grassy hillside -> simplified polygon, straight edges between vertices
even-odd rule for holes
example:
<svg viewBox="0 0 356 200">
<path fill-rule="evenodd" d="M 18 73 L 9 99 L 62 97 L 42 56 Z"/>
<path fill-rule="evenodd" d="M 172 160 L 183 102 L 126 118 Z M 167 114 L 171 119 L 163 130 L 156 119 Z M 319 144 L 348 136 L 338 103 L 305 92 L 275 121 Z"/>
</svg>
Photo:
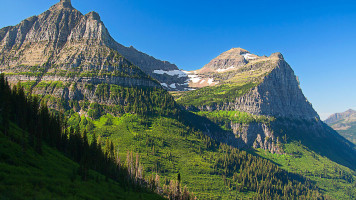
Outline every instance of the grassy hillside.
<svg viewBox="0 0 356 200">
<path fill-rule="evenodd" d="M 185 92 L 178 95 L 176 97 L 177 102 L 185 106 L 193 106 L 197 107 L 205 105 L 211 106 L 216 105 L 223 105 L 223 104 L 235 101 L 237 97 L 239 97 L 250 91 L 250 90 L 259 84 L 254 82 L 253 83 L 233 84 L 225 84 L 217 86 L 211 87 L 206 87 L 195 90 Z"/>
<path fill-rule="evenodd" d="M 43 154 L 38 154 L 30 145 L 21 145 L 13 141 L 22 141 L 24 131 L 15 125 L 11 123 L 9 132 L 11 139 L 0 131 L 0 199 L 133 199 L 164 199 L 158 195 L 142 192 L 134 191 L 130 189 L 121 187 L 118 183 L 94 171 L 90 170 L 88 179 L 84 182 L 78 174 L 79 164 L 71 160 L 56 150 L 46 145 L 43 145 Z"/>
<path fill-rule="evenodd" d="M 127 167 L 132 173 L 138 169 L 138 163 L 133 169 L 133 153 L 137 154 L 136 160 L 144 167 L 142 176 L 147 177 L 151 184 L 156 186 L 157 191 L 167 196 L 178 188 L 185 188 L 181 191 L 188 190 L 200 199 L 219 199 L 250 198 L 259 199 L 263 198 L 272 199 L 325 199 L 324 193 L 329 193 L 319 189 L 313 181 L 302 176 L 300 172 L 290 173 L 264 158 L 216 142 L 201 131 L 208 126 L 210 130 L 216 130 L 216 135 L 224 134 L 228 131 L 220 128 L 206 117 L 230 120 L 234 117 L 238 117 L 237 121 L 272 121 L 268 118 L 252 116 L 245 113 L 232 112 L 218 113 L 199 113 L 201 116 L 185 111 L 176 112 L 173 116 L 168 114 L 162 115 L 158 113 L 150 113 L 134 114 L 136 106 L 131 109 L 131 113 L 113 115 L 100 113 L 96 118 L 81 116 L 71 110 L 67 111 L 69 128 L 61 131 L 61 128 L 57 127 L 58 132 L 51 131 L 51 126 L 57 126 L 64 123 L 55 123 L 58 118 L 49 117 L 45 106 L 39 108 L 34 97 L 25 97 L 22 88 L 10 91 L 5 87 L 4 92 L 11 95 L 0 95 L 5 101 L 0 101 L 2 110 L 1 115 L 3 119 L 11 119 L 22 127 L 26 127 L 30 130 L 30 134 L 36 137 L 35 147 L 37 152 L 42 152 L 38 146 L 42 137 L 52 145 L 57 145 L 58 149 L 63 149 L 76 160 L 80 162 L 78 172 L 85 171 L 86 165 L 89 168 L 100 169 L 102 173 L 112 176 L 116 181 L 121 176 L 115 176 L 113 165 L 109 162 L 114 161 L 117 166 Z M 96 141 L 105 146 L 105 155 L 96 157 L 93 164 L 85 153 L 88 148 L 96 151 Z M 97 180 L 93 173 L 89 173 L 86 181 Z M 168 97 L 162 105 L 169 103 L 172 107 L 177 108 Z M 66 141 L 64 146 L 60 144 L 57 137 L 61 138 Z M 23 144 L 21 138 L 11 139 L 19 144 Z M 22 113 L 33 113 L 35 117 L 27 117 Z M 87 142 L 87 138 L 84 129 L 88 132 L 90 146 Z M 181 185 L 176 182 L 178 176 L 181 181 Z M 158 106 L 157 101 L 149 105 Z M 6 156 L 11 160 L 17 156 Z M 43 156 L 47 155 L 42 148 Z M 73 175 L 75 175 L 74 170 L 70 169 Z M 21 105 L 24 105 L 26 109 L 22 109 Z M 2 130 L 9 130 L 5 126 Z M 36 131 L 36 126 L 41 132 Z M 15 151 L 3 151 L 10 153 Z M 39 155 L 33 151 L 33 155 Z M 5 108 L 11 109 L 6 112 Z M 37 124 L 33 127 L 32 122 Z M 2 83 L 0 89 L 4 88 Z M 48 195 L 52 194 L 50 189 Z M 165 111 L 164 106 L 161 111 Z M 111 145 L 109 141 L 114 141 Z M 118 157 L 114 156 L 118 152 Z"/>
<path fill-rule="evenodd" d="M 126 158 L 128 151 L 138 152 L 140 160 L 143 164 L 146 175 L 157 174 L 160 176 L 160 186 L 164 188 L 169 186 L 170 179 L 176 179 L 177 174 L 180 173 L 183 187 L 184 185 L 200 199 L 213 199 L 256 198 L 262 195 L 280 194 L 292 197 L 298 189 L 298 183 L 302 187 L 299 195 L 305 194 L 310 199 L 323 197 L 317 191 L 313 183 L 296 174 L 290 174 L 280 170 L 277 166 L 267 160 L 252 155 L 244 151 L 240 151 L 225 145 L 220 145 L 216 143 L 211 139 L 200 132 L 187 126 L 178 120 L 166 117 L 152 117 L 148 119 L 134 114 L 125 114 L 119 117 L 115 117 L 109 114 L 104 116 L 97 120 L 93 120 L 74 114 L 69 120 L 69 124 L 73 126 L 80 124 L 81 128 L 89 130 L 89 140 L 94 133 L 100 136 L 102 141 L 106 138 L 112 140 L 119 150 L 119 154 L 122 159 Z M 277 189 L 279 184 L 286 187 L 293 186 L 290 190 Z M 262 185 L 266 184 L 266 190 L 264 194 L 262 189 L 258 189 L 258 185 Z M 249 176 L 256 174 L 254 178 Z M 272 194 L 267 194 L 267 190 Z M 273 170 L 268 172 L 264 170 Z"/>
<path fill-rule="evenodd" d="M 247 93 L 252 89 L 261 84 L 264 78 L 279 64 L 280 60 L 273 58 L 261 58 L 256 60 L 249 60 L 249 63 L 234 70 L 221 73 L 206 73 L 201 74 L 200 75 L 198 71 L 198 76 L 204 77 L 208 77 L 219 83 L 218 85 L 205 87 L 194 90 L 182 92 L 174 92 L 173 94 L 177 102 L 182 105 L 187 106 L 193 106 L 197 107 L 206 106 L 211 106 L 222 105 L 230 103 L 235 102 L 237 98 L 242 96 Z"/>
</svg>

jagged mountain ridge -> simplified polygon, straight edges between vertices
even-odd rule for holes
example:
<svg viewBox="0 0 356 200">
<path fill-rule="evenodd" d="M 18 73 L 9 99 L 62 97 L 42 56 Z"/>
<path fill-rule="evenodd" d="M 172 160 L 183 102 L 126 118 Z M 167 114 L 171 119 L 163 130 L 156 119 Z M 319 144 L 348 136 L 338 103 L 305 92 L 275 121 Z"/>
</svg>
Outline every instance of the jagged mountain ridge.
<svg viewBox="0 0 356 200">
<path fill-rule="evenodd" d="M 167 75 L 168 72 L 180 72 L 176 66 L 165 61 L 161 61 L 154 58 L 137 50 L 132 47 L 128 48 L 116 42 L 110 35 L 99 15 L 95 12 L 91 12 L 85 15 L 73 8 L 70 0 L 62 0 L 42 14 L 28 18 L 15 26 L 6 27 L 0 30 L 0 71 L 7 73 L 32 73 L 34 69 L 28 69 L 28 67 L 49 65 L 54 66 L 61 66 L 62 73 L 66 70 L 78 72 L 97 71 L 88 75 L 94 76 L 99 74 L 99 71 L 105 74 L 116 72 L 115 76 L 150 79 L 145 73 L 158 80 L 165 83 L 163 87 L 169 90 L 183 90 L 187 87 L 186 82 L 187 77 Z M 148 80 L 141 83 L 135 79 L 132 83 L 124 79 L 119 81 L 120 85 L 145 85 L 159 87 L 156 82 Z M 34 78 L 18 76 L 16 80 L 29 80 Z M 101 82 L 115 82 L 118 80 L 98 80 Z M 78 76 L 87 77 L 85 73 L 79 73 Z M 50 69 L 48 73 L 57 73 Z"/>
<path fill-rule="evenodd" d="M 10 81 L 15 79 L 23 81 L 36 79 L 39 83 L 42 79 L 61 80 L 83 82 L 91 82 L 116 83 L 120 85 L 137 85 L 154 86 L 158 87 L 158 84 L 140 69 L 133 65 L 116 51 L 109 47 L 113 40 L 105 27 L 98 14 L 94 12 L 83 15 L 78 11 L 72 7 L 70 1 L 63 0 L 45 12 L 39 15 L 27 19 L 15 26 L 1 29 L 0 46 L 0 68 L 2 72 L 11 75 L 16 75 L 9 77 Z M 124 78 L 131 80 L 120 81 Z"/>
<path fill-rule="evenodd" d="M 333 124 L 339 121 L 352 122 L 356 121 L 356 111 L 351 109 L 350 109 L 346 111 L 341 113 L 336 113 L 329 116 L 325 121 L 325 123 L 329 124 Z M 336 128 L 337 130 L 337 127 L 333 127 Z"/>
</svg>

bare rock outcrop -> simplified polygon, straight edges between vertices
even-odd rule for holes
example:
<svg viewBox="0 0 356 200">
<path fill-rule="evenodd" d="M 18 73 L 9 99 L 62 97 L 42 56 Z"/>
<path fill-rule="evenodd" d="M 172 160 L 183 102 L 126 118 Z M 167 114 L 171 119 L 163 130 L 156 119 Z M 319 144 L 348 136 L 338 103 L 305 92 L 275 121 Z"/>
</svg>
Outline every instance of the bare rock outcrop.
<svg viewBox="0 0 356 200">
<path fill-rule="evenodd" d="M 281 58 L 275 67 L 264 79 L 261 84 L 254 88 L 252 90 L 241 97 L 236 99 L 236 103 L 234 109 L 237 110 L 246 112 L 257 115 L 264 115 L 277 117 L 281 117 L 305 119 L 319 119 L 318 115 L 302 92 L 298 80 L 290 66 Z"/>
</svg>

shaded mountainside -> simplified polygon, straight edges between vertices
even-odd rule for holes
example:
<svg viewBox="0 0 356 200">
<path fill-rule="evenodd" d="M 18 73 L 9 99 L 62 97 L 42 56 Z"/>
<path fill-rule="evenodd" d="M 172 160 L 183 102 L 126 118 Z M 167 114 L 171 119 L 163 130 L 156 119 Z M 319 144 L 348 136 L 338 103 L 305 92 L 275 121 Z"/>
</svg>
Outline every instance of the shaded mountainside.
<svg viewBox="0 0 356 200">
<path fill-rule="evenodd" d="M 285 142 L 290 133 L 296 141 L 305 141 L 305 145 L 319 153 L 354 169 L 356 168 L 356 153 L 353 149 L 354 145 L 344 139 L 322 122 L 316 112 L 303 94 L 296 76 L 291 68 L 280 53 L 274 53 L 270 57 L 254 55 L 240 48 L 234 48 L 222 54 L 201 69 L 191 72 L 196 78 L 196 90 L 178 93 L 174 93 L 176 100 L 187 109 L 199 115 L 205 116 L 223 126 L 235 135 L 229 137 L 229 144 L 241 147 L 252 147 L 265 149 L 275 153 L 284 153 L 281 143 Z M 253 120 L 246 120 L 240 116 L 244 113 L 251 115 Z M 215 83 L 209 86 L 197 84 L 203 83 L 208 79 Z M 219 135 L 219 133 L 206 130 L 207 135 Z M 224 118 L 224 113 L 228 113 L 229 117 Z M 206 112 L 211 112 L 207 116 Z"/>
<path fill-rule="evenodd" d="M 19 87 L 10 88 L 2 73 L 0 79 L 0 180 L 0 199 L 122 199 L 165 199 L 153 192 L 153 185 L 138 172 L 139 161 L 136 160 L 135 175 L 130 172 L 130 168 L 122 164 L 116 155 L 117 153 L 112 144 L 106 139 L 105 151 L 102 147 L 101 140 L 92 139 L 90 144 L 86 132 L 78 128 L 68 127 L 63 116 L 55 113 L 50 113 L 45 104 L 40 105 L 37 96 L 25 95 L 23 88 Z"/>
<path fill-rule="evenodd" d="M 332 115 L 327 119 L 324 122 L 326 123 L 348 140 L 356 144 L 356 111 L 351 109 L 348 110 L 342 113 L 336 113 Z"/>
<path fill-rule="evenodd" d="M 5 136 L 0 130 L 0 158 L 1 162 L 0 167 L 0 180 L 1 184 L 0 189 L 0 198 L 3 199 L 92 199 L 131 199 L 133 200 L 142 198 L 145 199 L 160 200 L 166 199 L 152 192 L 137 191 L 123 187 L 121 183 L 108 178 L 96 171 L 90 170 L 89 175 L 85 181 L 82 180 L 81 175 L 77 173 L 80 166 L 80 164 L 70 159 L 56 149 L 45 145 L 42 146 L 43 153 L 39 154 L 30 146 L 23 147 L 23 143 L 15 142 L 23 140 L 23 130 L 13 124 L 11 124 L 9 134 L 11 137 Z"/>
</svg>

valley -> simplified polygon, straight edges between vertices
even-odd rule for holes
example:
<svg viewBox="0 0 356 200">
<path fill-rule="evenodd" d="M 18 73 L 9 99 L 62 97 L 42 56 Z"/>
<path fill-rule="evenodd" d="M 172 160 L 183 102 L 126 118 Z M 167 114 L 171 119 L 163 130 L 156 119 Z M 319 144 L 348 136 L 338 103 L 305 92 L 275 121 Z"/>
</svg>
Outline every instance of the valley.
<svg viewBox="0 0 356 200">
<path fill-rule="evenodd" d="M 281 53 L 274 53 L 269 56 L 259 56 L 241 48 L 232 48 L 213 59 L 200 69 L 189 71 L 182 70 L 167 61 L 161 61 L 132 47 L 126 47 L 113 39 L 97 12 L 90 12 L 84 15 L 73 7 L 70 0 L 62 0 L 40 15 L 23 20 L 17 25 L 0 29 L 0 130 L 1 148 L 0 199 L 24 199 L 28 197 L 36 199 L 213 199 L 356 199 L 356 147 L 352 132 L 354 125 L 353 116 L 348 118 L 337 115 L 324 123 L 302 92 L 298 78 Z"/>
</svg>

